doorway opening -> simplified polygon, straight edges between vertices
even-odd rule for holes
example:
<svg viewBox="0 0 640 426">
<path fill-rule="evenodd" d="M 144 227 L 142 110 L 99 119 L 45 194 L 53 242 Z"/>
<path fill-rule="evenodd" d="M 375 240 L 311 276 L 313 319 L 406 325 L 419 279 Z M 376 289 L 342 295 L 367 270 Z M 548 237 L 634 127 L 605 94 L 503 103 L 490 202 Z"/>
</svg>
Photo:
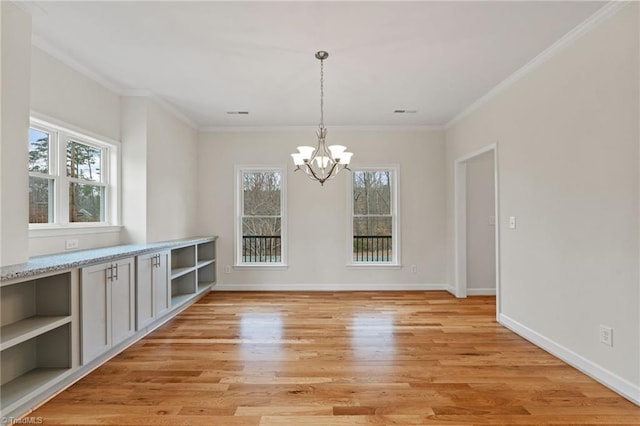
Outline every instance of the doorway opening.
<svg viewBox="0 0 640 426">
<path fill-rule="evenodd" d="M 497 144 L 493 144 L 457 159 L 454 166 L 455 194 L 454 204 L 455 218 L 455 282 L 454 291 L 456 297 L 463 298 L 469 295 L 496 295 L 496 315 L 500 312 L 499 247 L 499 218 Z"/>
</svg>

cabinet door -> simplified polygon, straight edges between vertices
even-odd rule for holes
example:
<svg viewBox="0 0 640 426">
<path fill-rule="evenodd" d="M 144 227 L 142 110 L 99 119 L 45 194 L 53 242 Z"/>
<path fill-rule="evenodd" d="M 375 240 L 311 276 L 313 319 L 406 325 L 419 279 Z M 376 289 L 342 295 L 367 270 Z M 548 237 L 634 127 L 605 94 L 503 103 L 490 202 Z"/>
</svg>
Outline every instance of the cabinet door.
<svg viewBox="0 0 640 426">
<path fill-rule="evenodd" d="M 136 321 L 137 329 L 139 330 L 151 323 L 154 318 L 154 276 L 157 270 L 155 259 L 156 254 L 137 255 L 136 292 Z"/>
<path fill-rule="evenodd" d="M 116 345 L 128 337 L 132 336 L 135 332 L 135 279 L 133 258 L 128 258 L 113 264 L 117 266 L 111 282 L 111 315 L 112 337 L 112 345 Z"/>
<path fill-rule="evenodd" d="M 104 264 L 86 268 L 82 268 L 81 279 L 81 328 L 82 364 L 86 364 L 109 349 L 111 345 L 111 326 L 109 321 L 111 304 L 109 283 L 107 279 L 108 265 Z"/>
<path fill-rule="evenodd" d="M 154 288 L 154 299 L 155 303 L 154 316 L 157 318 L 171 308 L 171 296 L 169 275 L 170 275 L 170 251 L 164 251 L 159 253 L 159 260 L 157 266 L 154 270 L 154 280 L 153 284 Z"/>
</svg>

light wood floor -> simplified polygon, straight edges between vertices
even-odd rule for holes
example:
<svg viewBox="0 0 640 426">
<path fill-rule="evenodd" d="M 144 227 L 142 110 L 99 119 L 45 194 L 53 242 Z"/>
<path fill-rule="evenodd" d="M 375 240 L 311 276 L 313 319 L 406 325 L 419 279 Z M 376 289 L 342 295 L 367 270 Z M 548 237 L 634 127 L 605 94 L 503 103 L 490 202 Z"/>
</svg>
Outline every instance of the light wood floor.
<svg viewBox="0 0 640 426">
<path fill-rule="evenodd" d="M 167 425 L 293 425 L 429 425 L 498 424 L 521 425 L 565 424 L 640 425 L 640 408 L 504 328 L 496 323 L 494 297 L 476 297 L 460 300 L 442 292 L 264 293 L 213 292 L 152 334 L 143 339 L 28 416 L 42 416 L 45 425 L 66 424 Z"/>
</svg>

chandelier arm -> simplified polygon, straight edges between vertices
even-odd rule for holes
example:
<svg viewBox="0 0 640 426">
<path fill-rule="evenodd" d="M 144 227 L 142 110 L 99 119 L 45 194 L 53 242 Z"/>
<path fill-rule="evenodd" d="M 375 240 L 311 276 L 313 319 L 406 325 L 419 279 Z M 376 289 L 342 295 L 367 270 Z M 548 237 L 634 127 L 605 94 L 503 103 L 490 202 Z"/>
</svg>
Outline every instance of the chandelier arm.
<svg viewBox="0 0 640 426">
<path fill-rule="evenodd" d="M 311 173 L 311 174 L 315 180 L 319 181 L 322 183 L 323 183 L 323 179 L 318 176 L 317 175 L 314 170 L 313 167 L 310 166 L 310 164 L 307 164 L 307 168 Z"/>
<path fill-rule="evenodd" d="M 336 169 L 336 167 L 338 164 L 338 163 L 334 161 L 332 166 L 330 170 L 328 176 L 330 176 L 326 179 L 330 179 L 336 176 L 338 174 L 333 174 L 334 169 Z M 339 170 L 338 171 L 339 173 Z"/>
</svg>

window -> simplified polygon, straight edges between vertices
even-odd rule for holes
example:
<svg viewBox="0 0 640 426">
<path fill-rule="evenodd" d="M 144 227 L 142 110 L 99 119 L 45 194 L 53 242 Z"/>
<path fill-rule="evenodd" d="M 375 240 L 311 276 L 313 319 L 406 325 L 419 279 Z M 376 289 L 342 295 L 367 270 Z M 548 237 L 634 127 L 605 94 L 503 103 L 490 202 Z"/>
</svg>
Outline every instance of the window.
<svg viewBox="0 0 640 426">
<path fill-rule="evenodd" d="M 354 168 L 352 172 L 349 202 L 350 217 L 349 248 L 349 263 L 353 265 L 399 265 L 399 243 L 397 195 L 398 167 L 378 167 Z"/>
<path fill-rule="evenodd" d="M 116 206 L 117 192 L 115 181 L 109 176 L 117 176 L 118 156 L 118 146 L 71 130 L 36 119 L 32 119 L 29 131 L 29 222 L 32 229 L 89 226 L 103 226 L 114 225 L 117 221 Z"/>
<path fill-rule="evenodd" d="M 238 167 L 236 173 L 237 177 L 236 204 L 236 266 L 286 266 L 286 247 L 285 182 L 284 168 Z"/>
</svg>

